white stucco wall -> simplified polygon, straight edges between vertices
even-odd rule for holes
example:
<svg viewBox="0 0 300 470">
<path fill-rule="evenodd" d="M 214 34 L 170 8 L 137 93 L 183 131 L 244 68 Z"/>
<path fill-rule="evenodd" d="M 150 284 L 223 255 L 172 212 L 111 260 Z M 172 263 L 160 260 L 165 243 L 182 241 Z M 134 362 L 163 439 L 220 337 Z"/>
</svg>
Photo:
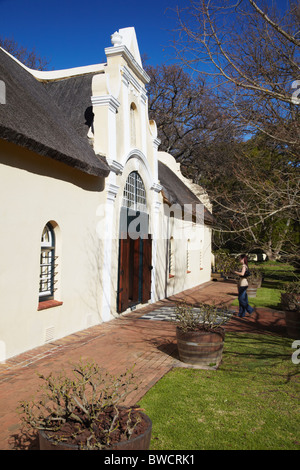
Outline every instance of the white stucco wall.
<svg viewBox="0 0 300 470">
<path fill-rule="evenodd" d="M 0 339 L 5 345 L 5 356 L 10 357 L 45 343 L 46 333 L 56 339 L 85 328 L 101 321 L 102 300 L 99 288 L 102 276 L 103 254 L 102 242 L 96 236 L 97 215 L 96 210 L 99 204 L 104 204 L 106 196 L 101 179 L 85 175 L 64 165 L 8 143 L 1 145 L 0 158 L 0 213 L 1 217 L 0 246 L 0 286 L 1 296 Z M 57 226 L 55 230 L 56 240 L 57 270 L 55 299 L 64 303 L 60 306 L 38 311 L 41 237 L 44 226 L 50 221 L 54 221 Z"/>
<path fill-rule="evenodd" d="M 182 180 L 189 184 L 183 177 L 175 160 L 169 155 L 158 152 L 158 142 L 155 122 L 149 122 L 145 86 L 147 77 L 141 66 L 134 30 L 124 32 L 125 43 L 106 49 L 108 61 L 105 67 L 97 67 L 91 91 L 91 99 L 95 116 L 93 141 L 95 152 L 105 156 L 111 167 L 111 173 L 106 179 L 89 176 L 65 165 L 3 141 L 0 148 L 0 287 L 1 303 L 0 326 L 0 361 L 44 344 L 46 340 L 57 339 L 101 322 L 109 320 L 116 316 L 118 279 L 119 235 L 120 212 L 126 180 L 131 171 L 138 171 L 145 185 L 149 218 L 149 231 L 153 237 L 152 253 L 153 261 L 151 302 L 155 301 L 210 280 L 211 264 L 211 233 L 208 227 L 187 222 L 183 227 L 181 220 L 170 217 L 169 209 L 164 202 L 158 177 L 157 163 L 159 158 L 173 170 Z M 40 244 L 43 227 L 50 221 L 55 225 L 57 265 L 55 300 L 63 302 L 62 305 L 43 310 L 38 310 L 40 264 Z M 171 236 L 174 240 L 173 276 L 169 277 L 168 265 L 169 261 L 168 248 Z M 136 139 L 131 139 L 130 108 L 133 102 L 135 106 L 135 119 Z M 187 273 L 187 240 L 190 240 L 189 268 Z M 55 79 L 63 78 L 62 71 L 59 76 L 52 74 Z"/>
</svg>

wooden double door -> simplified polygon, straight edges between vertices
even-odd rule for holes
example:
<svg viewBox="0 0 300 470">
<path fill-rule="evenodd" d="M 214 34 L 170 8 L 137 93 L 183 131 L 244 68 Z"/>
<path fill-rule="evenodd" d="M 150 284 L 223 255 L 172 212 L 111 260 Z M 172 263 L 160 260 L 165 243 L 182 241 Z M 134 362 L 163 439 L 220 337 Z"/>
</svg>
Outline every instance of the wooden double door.
<svg viewBox="0 0 300 470">
<path fill-rule="evenodd" d="M 147 234 L 134 239 L 124 232 L 121 236 L 119 246 L 119 270 L 118 289 L 117 310 L 119 313 L 124 311 L 130 307 L 140 303 L 146 303 L 151 297 L 151 283 L 152 261 L 152 240 L 151 235 Z"/>
</svg>

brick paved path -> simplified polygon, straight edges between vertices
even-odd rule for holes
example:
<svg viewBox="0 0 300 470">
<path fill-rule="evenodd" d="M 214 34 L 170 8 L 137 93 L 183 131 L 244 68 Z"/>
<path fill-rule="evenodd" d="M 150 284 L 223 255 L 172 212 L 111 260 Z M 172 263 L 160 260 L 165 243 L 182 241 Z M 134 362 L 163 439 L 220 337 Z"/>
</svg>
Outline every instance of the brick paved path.
<svg viewBox="0 0 300 470">
<path fill-rule="evenodd" d="M 140 383 L 139 389 L 127 398 L 127 403 L 134 404 L 164 375 L 173 367 L 182 366 L 177 357 L 177 353 L 174 324 L 166 321 L 157 321 L 140 319 L 144 314 L 164 306 L 172 305 L 175 300 L 184 299 L 190 302 L 225 302 L 229 304 L 238 296 L 235 284 L 220 282 L 210 282 L 203 285 L 186 291 L 173 297 L 145 307 L 111 321 L 91 328 L 45 345 L 11 359 L 0 365 L 0 450 L 19 449 L 37 449 L 36 439 L 23 435 L 20 426 L 20 418 L 16 411 L 19 401 L 29 399 L 34 396 L 39 384 L 36 372 L 43 373 L 58 372 L 63 368 L 68 369 L 72 363 L 87 359 L 96 361 L 99 365 L 115 375 L 123 372 L 135 364 L 134 372 Z M 234 316 L 226 327 L 226 331 L 238 331 L 285 335 L 285 323 L 283 313 L 267 309 L 257 309 L 257 312 L 243 319 Z"/>
</svg>

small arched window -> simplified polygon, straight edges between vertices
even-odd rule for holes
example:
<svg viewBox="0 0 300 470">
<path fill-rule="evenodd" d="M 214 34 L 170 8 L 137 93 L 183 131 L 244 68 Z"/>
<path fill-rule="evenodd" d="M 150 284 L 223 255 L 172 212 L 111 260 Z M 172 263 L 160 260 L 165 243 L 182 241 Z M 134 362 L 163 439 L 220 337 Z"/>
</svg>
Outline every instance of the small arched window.
<svg viewBox="0 0 300 470">
<path fill-rule="evenodd" d="M 53 227 L 49 222 L 44 228 L 42 233 L 41 240 L 40 270 L 40 276 L 39 299 L 40 301 L 53 299 L 54 294 L 54 290 L 55 264 L 55 235 Z"/>
</svg>

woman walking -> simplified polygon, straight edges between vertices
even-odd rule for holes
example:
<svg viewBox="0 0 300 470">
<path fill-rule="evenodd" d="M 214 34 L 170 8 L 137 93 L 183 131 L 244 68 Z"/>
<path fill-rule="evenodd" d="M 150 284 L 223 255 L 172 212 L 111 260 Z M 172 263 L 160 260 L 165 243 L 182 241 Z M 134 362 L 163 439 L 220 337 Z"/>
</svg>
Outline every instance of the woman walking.
<svg viewBox="0 0 300 470">
<path fill-rule="evenodd" d="M 250 314 L 255 310 L 248 304 L 248 297 L 247 293 L 248 283 L 247 276 L 248 278 L 247 272 L 249 272 L 247 257 L 246 255 L 240 255 L 240 261 L 242 265 L 242 269 L 241 272 L 234 271 L 239 276 L 238 287 L 239 312 L 239 317 L 245 317 L 246 312 Z"/>
</svg>

